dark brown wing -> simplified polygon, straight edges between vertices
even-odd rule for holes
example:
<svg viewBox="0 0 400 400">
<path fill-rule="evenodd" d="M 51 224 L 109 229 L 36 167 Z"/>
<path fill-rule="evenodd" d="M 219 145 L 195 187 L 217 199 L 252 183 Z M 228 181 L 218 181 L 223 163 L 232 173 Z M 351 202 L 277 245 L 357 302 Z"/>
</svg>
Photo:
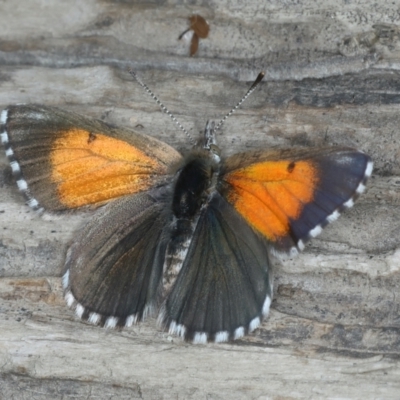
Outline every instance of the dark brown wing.
<svg viewBox="0 0 400 400">
<path fill-rule="evenodd" d="M 373 164 L 370 158 L 363 152 L 347 148 L 322 148 L 313 150 L 293 150 L 245 153 L 236 155 L 228 159 L 222 168 L 218 190 L 249 225 L 263 236 L 279 251 L 295 253 L 303 248 L 306 240 L 319 234 L 324 226 L 338 217 L 343 210 L 352 206 L 355 200 L 364 189 L 367 178 L 371 175 Z"/>
<path fill-rule="evenodd" d="M 97 120 L 91 120 L 74 113 L 64 111 L 56 108 L 39 105 L 9 106 L 1 115 L 0 137 L 4 146 L 19 187 L 28 199 L 29 205 L 37 209 L 42 207 L 50 211 L 57 211 L 85 206 L 102 204 L 125 195 L 137 193 L 148 189 L 165 181 L 170 167 L 180 160 L 181 156 L 171 147 L 155 139 L 127 129 L 118 129 Z"/>
</svg>

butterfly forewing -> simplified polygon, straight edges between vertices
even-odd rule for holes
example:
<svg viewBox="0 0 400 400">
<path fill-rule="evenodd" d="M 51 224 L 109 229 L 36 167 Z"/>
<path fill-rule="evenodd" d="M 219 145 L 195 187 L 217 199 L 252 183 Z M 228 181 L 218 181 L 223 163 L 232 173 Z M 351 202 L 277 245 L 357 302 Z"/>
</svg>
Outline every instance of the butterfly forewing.
<svg viewBox="0 0 400 400">
<path fill-rule="evenodd" d="M 357 150 L 344 148 L 327 148 L 325 149 L 258 152 L 239 154 L 229 158 L 222 168 L 219 189 L 221 193 L 235 209 L 255 230 L 259 232 L 279 251 L 291 252 L 303 249 L 306 240 L 317 235 L 326 224 L 337 218 L 342 210 L 352 206 L 353 202 L 364 189 L 365 182 L 372 172 L 372 162 L 367 155 Z"/>
<path fill-rule="evenodd" d="M 117 129 L 100 121 L 88 119 L 76 114 L 55 108 L 37 105 L 11 106 L 1 114 L 3 122 L 1 136 L 3 142 L 19 187 L 29 200 L 29 204 L 35 208 L 42 207 L 50 211 L 62 210 L 103 203 L 126 195 L 144 191 L 165 181 L 170 166 L 180 160 L 181 156 L 171 147 L 157 140 L 126 129 Z"/>
</svg>

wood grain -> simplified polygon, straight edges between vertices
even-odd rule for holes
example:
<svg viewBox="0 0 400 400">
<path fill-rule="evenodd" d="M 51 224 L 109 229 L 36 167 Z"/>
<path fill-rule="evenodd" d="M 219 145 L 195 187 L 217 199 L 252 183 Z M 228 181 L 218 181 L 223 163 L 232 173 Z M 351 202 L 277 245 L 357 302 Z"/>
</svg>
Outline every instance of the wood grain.
<svg viewBox="0 0 400 400">
<path fill-rule="evenodd" d="M 400 104 L 400 22 L 399 3 L 358 0 L 352 2 L 310 1 L 255 1 L 245 6 L 240 1 L 164 2 L 30 0 L 22 3 L 7 1 L 0 3 L 0 108 L 16 103 L 40 103 L 58 106 L 118 125 L 134 127 L 185 152 L 191 145 L 168 117 L 162 114 L 152 99 L 132 79 L 126 69 L 133 68 L 195 137 L 204 129 L 206 119 L 220 119 L 238 101 L 261 69 L 267 71 L 263 84 L 226 123 L 218 139 L 225 155 L 256 148 L 302 146 L 343 145 L 360 148 L 372 156 L 376 166 L 367 191 L 355 206 L 309 244 L 299 257 L 276 262 L 274 299 L 270 316 L 255 333 L 237 342 L 220 345 L 195 346 L 182 342 L 160 330 L 153 319 L 125 331 L 108 331 L 77 321 L 64 304 L 60 282 L 64 256 L 75 231 L 91 216 L 81 213 L 43 220 L 28 209 L 16 188 L 4 154 L 0 158 L 0 397 L 10 399 L 85 398 L 94 399 L 122 398 L 255 399 L 327 398 L 396 399 L 399 393 L 400 305 L 398 294 L 400 283 Z M 177 39 L 186 28 L 189 15 L 196 13 L 205 17 L 210 25 L 210 36 L 200 41 L 197 56 L 189 57 L 190 41 Z"/>
</svg>

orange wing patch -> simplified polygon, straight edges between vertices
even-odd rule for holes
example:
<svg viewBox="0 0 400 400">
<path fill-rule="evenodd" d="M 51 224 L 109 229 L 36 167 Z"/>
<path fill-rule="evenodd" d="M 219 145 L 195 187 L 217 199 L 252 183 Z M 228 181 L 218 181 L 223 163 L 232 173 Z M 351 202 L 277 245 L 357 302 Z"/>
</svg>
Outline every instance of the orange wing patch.
<svg viewBox="0 0 400 400">
<path fill-rule="evenodd" d="M 125 142 L 111 137 L 81 129 L 71 129 L 61 134 L 53 143 L 50 156 L 52 168 L 52 180 L 57 186 L 59 201 L 68 207 L 79 207 L 90 204 L 100 203 L 121 196 L 138 192 L 147 189 L 155 180 L 151 178 L 156 174 L 165 174 L 166 170 L 164 166 L 148 156 L 144 152 Z"/>
<path fill-rule="evenodd" d="M 228 192 L 227 199 L 246 220 L 250 225 L 271 241 L 275 241 L 280 237 L 285 236 L 289 230 L 289 220 L 298 218 L 305 204 L 313 200 L 314 194 L 319 180 L 317 169 L 311 161 L 266 161 L 260 163 L 252 164 L 247 167 L 235 170 L 224 176 L 223 180 L 230 184 L 231 188 Z"/>
</svg>

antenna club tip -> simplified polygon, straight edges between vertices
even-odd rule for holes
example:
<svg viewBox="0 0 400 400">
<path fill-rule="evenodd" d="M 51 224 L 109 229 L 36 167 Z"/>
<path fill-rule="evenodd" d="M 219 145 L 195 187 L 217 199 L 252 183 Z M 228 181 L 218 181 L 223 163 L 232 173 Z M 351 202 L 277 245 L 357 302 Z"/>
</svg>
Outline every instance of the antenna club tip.
<svg viewBox="0 0 400 400">
<path fill-rule="evenodd" d="M 263 71 L 261 71 L 258 75 L 252 86 L 253 87 L 257 85 L 257 84 L 261 82 L 265 75 L 265 72 Z"/>
</svg>

